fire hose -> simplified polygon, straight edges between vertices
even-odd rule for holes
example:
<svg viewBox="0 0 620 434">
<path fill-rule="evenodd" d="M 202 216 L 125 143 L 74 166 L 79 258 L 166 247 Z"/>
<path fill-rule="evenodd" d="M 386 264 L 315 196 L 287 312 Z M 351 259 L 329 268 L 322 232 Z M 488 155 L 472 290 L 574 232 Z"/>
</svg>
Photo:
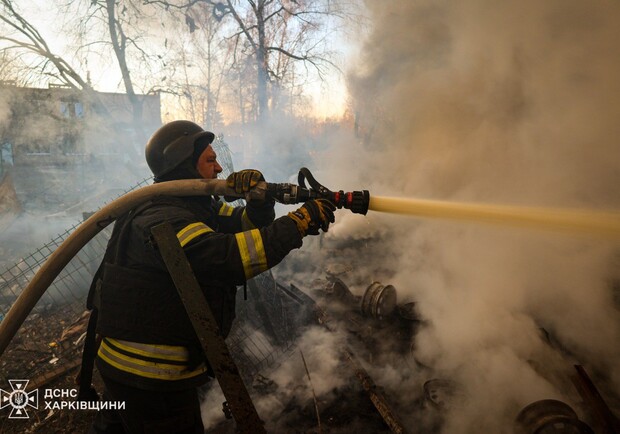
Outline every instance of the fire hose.
<svg viewBox="0 0 620 434">
<path fill-rule="evenodd" d="M 307 168 L 302 168 L 299 172 L 299 185 L 284 183 L 272 183 L 260 182 L 254 189 L 244 196 L 227 187 L 226 181 L 215 179 L 211 180 L 203 179 L 170 181 L 150 185 L 128 193 L 100 209 L 73 231 L 65 240 L 47 259 L 18 297 L 0 324 L 0 356 L 2 355 L 28 315 L 53 281 L 75 255 L 80 251 L 83 246 L 102 230 L 122 215 L 151 199 L 164 196 L 203 196 L 216 195 L 228 198 L 264 199 L 270 197 L 283 204 L 294 204 L 317 198 L 325 198 L 330 200 L 339 208 L 346 208 L 356 213 L 367 214 L 369 199 L 368 191 L 345 192 L 341 191 L 333 192 L 318 183 Z M 309 189 L 305 184 L 306 179 L 310 185 Z"/>
<path fill-rule="evenodd" d="M 261 182 L 245 196 L 246 199 L 264 199 L 270 197 L 283 204 L 294 204 L 317 198 L 324 198 L 331 201 L 339 208 L 365 215 L 368 210 L 425 217 L 476 221 L 487 223 L 540 228 L 594 234 L 615 240 L 620 240 L 620 212 L 610 212 L 494 205 L 443 201 L 370 196 L 368 190 L 348 192 L 329 190 L 318 182 L 306 167 L 299 170 L 298 185 L 287 183 L 271 183 Z M 243 197 L 227 186 L 225 180 L 214 180 L 197 179 L 164 182 L 144 187 L 126 194 L 102 208 L 84 222 L 51 254 L 16 300 L 0 325 L 0 357 L 33 307 L 65 266 L 90 239 L 123 214 L 149 200 L 162 196 L 202 196 L 214 195 L 233 198 Z"/>
</svg>

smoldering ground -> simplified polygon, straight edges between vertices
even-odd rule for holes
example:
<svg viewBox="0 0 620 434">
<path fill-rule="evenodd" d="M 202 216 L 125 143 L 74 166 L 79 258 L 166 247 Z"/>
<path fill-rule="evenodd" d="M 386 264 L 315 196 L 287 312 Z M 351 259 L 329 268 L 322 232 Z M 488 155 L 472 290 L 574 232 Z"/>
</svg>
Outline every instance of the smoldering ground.
<svg viewBox="0 0 620 434">
<path fill-rule="evenodd" d="M 307 407 L 317 397 L 321 411 L 325 411 L 325 406 L 333 402 L 337 395 L 335 391 L 344 386 L 348 378 L 343 372 L 339 349 L 344 345 L 341 336 L 329 332 L 321 327 L 310 327 L 300 338 L 296 350 L 288 353 L 279 359 L 279 363 L 271 369 L 264 371 L 270 384 L 268 393 L 263 393 L 254 397 L 254 404 L 268 432 L 289 432 L 301 420 L 309 420 L 309 425 L 314 427 L 317 422 L 313 410 L 310 415 L 300 414 L 303 407 Z M 214 385 L 209 388 L 202 405 L 202 415 L 205 428 L 208 430 L 224 420 L 221 408 L 225 399 L 219 387 Z"/>
</svg>

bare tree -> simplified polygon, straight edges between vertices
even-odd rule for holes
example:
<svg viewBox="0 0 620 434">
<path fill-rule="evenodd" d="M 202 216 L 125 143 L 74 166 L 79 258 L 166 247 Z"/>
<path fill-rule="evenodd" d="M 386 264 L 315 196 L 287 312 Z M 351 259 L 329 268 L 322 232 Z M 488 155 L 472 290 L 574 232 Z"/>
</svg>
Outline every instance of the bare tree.
<svg viewBox="0 0 620 434">
<path fill-rule="evenodd" d="M 4 50 L 0 50 L 0 82 L 6 83 L 9 82 L 13 83 L 17 83 L 20 75 L 19 72 L 24 68 L 17 54 L 10 51 Z"/>
<path fill-rule="evenodd" d="M 254 67 L 257 110 L 256 116 L 257 120 L 264 120 L 269 116 L 270 110 L 274 104 L 278 88 L 284 84 L 284 78 L 292 73 L 296 66 L 302 65 L 296 73 L 299 79 L 300 74 L 309 74 L 311 68 L 322 79 L 328 67 L 335 67 L 329 51 L 324 44 L 328 35 L 323 30 L 323 22 L 330 17 L 345 17 L 345 8 L 336 0 L 191 0 L 176 2 L 172 0 L 143 0 L 147 3 L 160 5 L 168 9 L 175 9 L 189 11 L 198 4 L 206 4 L 210 6 L 214 17 L 222 22 L 226 21 L 230 30 L 226 38 L 232 41 L 237 49 L 237 60 L 243 63 L 243 58 L 250 57 Z"/>
<path fill-rule="evenodd" d="M 92 86 L 87 72 L 86 77 L 75 67 L 76 63 L 56 53 L 36 27 L 20 13 L 13 0 L 0 0 L 0 23 L 4 23 L 9 30 L 0 34 L 0 41 L 4 42 L 0 48 L 4 52 L 17 52 L 26 68 L 41 77 L 52 78 L 58 83 L 80 91 L 82 97 L 96 114 L 103 117 L 104 122 L 109 126 L 117 122 Z M 79 19 L 85 17 L 86 21 L 96 18 L 103 18 L 109 34 L 108 45 L 112 47 L 119 66 L 131 108 L 131 128 L 135 132 L 134 143 L 144 143 L 145 137 L 142 120 L 142 100 L 140 95 L 136 94 L 130 74 L 127 49 L 128 45 L 133 43 L 133 39 L 128 38 L 121 24 L 126 22 L 118 17 L 125 14 L 125 10 L 117 11 L 118 4 L 113 1 L 103 0 L 99 2 L 91 1 L 86 16 L 82 16 L 79 1 L 71 0 L 66 5 L 65 15 Z M 114 142 L 120 143 L 127 142 L 126 133 L 117 128 L 107 128 L 119 137 Z M 102 39 L 94 42 L 100 44 Z M 89 40 L 86 44 L 93 44 Z"/>
<path fill-rule="evenodd" d="M 177 19 L 182 19 L 190 31 L 175 42 L 177 57 L 173 60 L 180 76 L 171 87 L 177 89 L 176 93 L 184 102 L 185 111 L 190 119 L 208 128 L 215 129 L 218 124 L 222 122 L 222 118 L 219 106 L 223 88 L 226 84 L 230 84 L 230 72 L 234 62 L 233 50 L 220 35 L 221 22 L 215 19 L 207 5 L 201 4 L 188 11 L 176 15 Z"/>
<path fill-rule="evenodd" d="M 106 15 L 110 39 L 118 62 L 126 92 L 129 100 L 132 106 L 133 122 L 134 128 L 138 129 L 139 135 L 143 137 L 145 132 L 141 131 L 142 113 L 142 101 L 136 96 L 127 61 L 127 46 L 128 42 L 133 42 L 127 36 L 122 26 L 120 18 L 117 13 L 116 0 L 105 0 L 105 2 L 100 1 L 96 4 L 102 5 Z"/>
<path fill-rule="evenodd" d="M 277 90 L 284 82 L 284 78 L 294 70 L 294 64 L 300 63 L 307 72 L 310 66 L 321 78 L 328 66 L 334 66 L 328 51 L 324 47 L 325 34 L 318 34 L 322 27 L 322 18 L 338 15 L 342 12 L 336 9 L 336 2 L 317 0 L 299 1 L 277 0 L 255 0 L 237 1 L 229 0 L 218 2 L 209 0 L 215 15 L 222 19 L 230 19 L 235 23 L 237 30 L 229 37 L 234 38 L 239 37 L 244 39 L 255 62 L 256 72 L 256 94 L 258 109 L 258 120 L 264 120 L 270 113 L 270 99 L 273 107 L 277 102 Z"/>
<path fill-rule="evenodd" d="M 0 0 L 0 21 L 5 23 L 15 36 L 8 34 L 0 35 L 0 41 L 6 42 L 1 49 L 4 52 L 15 50 L 20 52 L 33 54 L 29 68 L 38 70 L 44 75 L 53 77 L 65 85 L 88 93 L 91 97 L 96 98 L 91 85 L 64 58 L 52 51 L 47 42 L 36 28 L 15 9 L 12 0 Z"/>
<path fill-rule="evenodd" d="M 136 134 L 136 140 L 141 142 L 146 139 L 143 127 L 143 99 L 136 91 L 130 63 L 132 60 L 142 68 L 157 62 L 163 56 L 147 52 L 144 47 L 150 45 L 143 38 L 146 26 L 140 26 L 141 23 L 149 23 L 153 21 L 146 10 L 147 6 L 131 0 L 91 0 L 88 12 L 81 18 L 85 23 L 89 20 L 98 19 L 101 23 L 105 23 L 107 34 L 107 41 L 103 40 L 99 42 L 111 46 L 113 52 L 120 71 L 123 85 L 129 102 L 132 108 L 132 126 Z"/>
<path fill-rule="evenodd" d="M 143 40 L 144 29 L 154 20 L 148 14 L 147 9 L 155 9 L 132 0 L 92 0 L 85 2 L 78 0 L 67 0 L 59 9 L 68 21 L 64 34 L 76 36 L 82 43 L 76 49 L 76 59 L 71 60 L 54 52 L 40 32 L 16 9 L 14 0 L 0 0 L 0 20 L 12 30 L 12 34 L 3 33 L 0 40 L 6 42 L 2 50 L 17 50 L 23 53 L 29 53 L 28 62 L 28 69 L 43 76 L 52 77 L 62 84 L 80 90 L 91 100 L 99 113 L 105 113 L 105 108 L 99 101 L 87 75 L 79 69 L 80 53 L 94 46 L 104 47 L 99 52 L 111 51 L 118 65 L 126 95 L 131 108 L 131 127 L 136 132 L 136 142 L 144 142 L 145 138 L 143 127 L 143 97 L 137 93 L 132 70 L 149 71 L 162 59 L 161 54 L 148 53 L 143 47 L 149 44 Z M 141 80 L 143 84 L 147 81 Z"/>
</svg>

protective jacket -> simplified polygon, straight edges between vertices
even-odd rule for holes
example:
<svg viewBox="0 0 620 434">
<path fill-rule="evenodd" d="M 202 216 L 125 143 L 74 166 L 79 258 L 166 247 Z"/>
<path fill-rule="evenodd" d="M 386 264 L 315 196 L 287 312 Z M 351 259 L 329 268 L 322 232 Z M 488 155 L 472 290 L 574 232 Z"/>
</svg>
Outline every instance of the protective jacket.
<svg viewBox="0 0 620 434">
<path fill-rule="evenodd" d="M 97 332 L 102 338 L 95 363 L 102 374 L 121 383 L 148 390 L 181 389 L 202 384 L 209 374 L 209 367 L 177 292 L 152 237 L 150 228 L 167 220 L 173 228 L 224 336 L 229 333 L 235 314 L 235 297 L 237 285 L 277 264 L 293 249 L 302 246 L 301 236 L 293 220 L 286 216 L 273 221 L 274 211 L 272 205 L 235 207 L 209 197 L 174 198 L 168 197 L 154 200 L 134 210 L 117 220 L 98 277 L 94 281 L 88 306 L 98 309 Z"/>
</svg>

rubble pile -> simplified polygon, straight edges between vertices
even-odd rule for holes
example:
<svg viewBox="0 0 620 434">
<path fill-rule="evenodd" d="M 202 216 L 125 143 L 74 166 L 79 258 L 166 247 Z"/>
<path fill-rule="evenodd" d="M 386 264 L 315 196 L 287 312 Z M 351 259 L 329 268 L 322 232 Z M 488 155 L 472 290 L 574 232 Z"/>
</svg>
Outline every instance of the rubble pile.
<svg viewBox="0 0 620 434">
<path fill-rule="evenodd" d="M 36 307 L 28 317 L 19 331 L 13 339 L 0 361 L 0 368 L 5 379 L 20 378 L 30 379 L 32 388 L 39 387 L 54 377 L 65 373 L 56 374 L 57 368 L 69 370 L 68 366 L 73 366 L 80 357 L 88 319 L 87 311 L 79 315 L 74 314 L 78 306 L 67 305 L 62 307 L 57 307 L 51 304 L 43 304 Z"/>
</svg>

